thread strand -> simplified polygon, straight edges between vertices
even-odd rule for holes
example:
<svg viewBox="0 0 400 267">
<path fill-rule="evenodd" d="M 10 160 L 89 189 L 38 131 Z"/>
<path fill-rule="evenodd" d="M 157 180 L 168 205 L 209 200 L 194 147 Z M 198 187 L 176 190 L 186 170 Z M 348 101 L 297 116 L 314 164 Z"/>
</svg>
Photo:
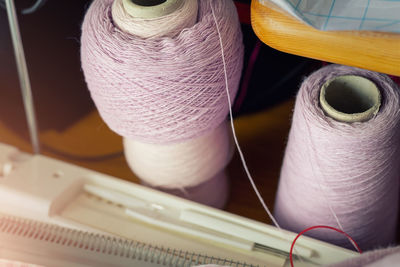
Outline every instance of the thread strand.
<svg viewBox="0 0 400 267">
<path fill-rule="evenodd" d="M 278 223 L 266 204 L 257 187 L 252 177 L 247 165 L 245 158 L 238 141 L 235 129 L 233 120 L 232 107 L 232 103 L 229 92 L 229 85 L 224 52 L 224 48 L 219 28 L 217 20 L 214 13 L 214 10 L 211 3 L 210 3 L 212 14 L 215 22 L 216 28 L 219 38 L 220 48 L 222 59 L 225 78 L 226 93 L 229 107 L 229 111 L 230 123 L 233 135 L 233 138 L 242 162 L 243 167 L 250 182 L 260 202 L 275 226 L 280 229 L 280 227 Z"/>
</svg>

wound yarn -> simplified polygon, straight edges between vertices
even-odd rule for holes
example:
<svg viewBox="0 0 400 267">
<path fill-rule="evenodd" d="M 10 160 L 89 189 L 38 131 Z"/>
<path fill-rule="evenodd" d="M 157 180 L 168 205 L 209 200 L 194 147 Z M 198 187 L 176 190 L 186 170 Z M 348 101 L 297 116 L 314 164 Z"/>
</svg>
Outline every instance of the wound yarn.
<svg viewBox="0 0 400 267">
<path fill-rule="evenodd" d="M 186 0 L 182 1 L 182 6 L 177 9 L 176 11 L 164 16 L 149 19 L 147 18 L 139 18 L 131 16 L 124 7 L 122 0 L 115 0 L 111 11 L 113 20 L 122 31 L 143 38 L 151 38 L 168 37 L 173 38 L 177 36 L 183 29 L 192 27 L 196 22 L 197 20 L 198 0 Z"/>
<path fill-rule="evenodd" d="M 156 18 L 149 19 L 133 18 L 123 6 L 123 0 L 113 1 L 94 1 L 87 14 L 82 29 L 82 65 L 87 83 L 93 99 L 102 117 L 111 129 L 123 136 L 125 156 L 129 166 L 141 180 L 143 184 L 208 205 L 220 208 L 225 204 L 228 194 L 228 180 L 224 170 L 233 154 L 230 131 L 225 120 L 229 110 L 226 87 L 224 64 L 220 52 L 220 36 L 216 30 L 216 23 L 223 28 L 222 40 L 229 56 L 228 72 L 230 88 L 229 94 L 232 99 L 236 94 L 242 67 L 243 52 L 242 37 L 235 7 L 231 1 L 186 0 L 175 12 Z"/>
<path fill-rule="evenodd" d="M 148 184 L 154 187 L 173 188 L 183 188 L 196 186 L 208 180 L 216 175 L 227 166 L 232 156 L 234 151 L 231 140 L 231 135 L 226 121 L 214 130 L 200 137 L 176 144 L 150 144 L 137 141 L 133 139 L 124 139 L 125 156 L 130 167 L 138 176 Z"/>
<path fill-rule="evenodd" d="M 125 137 L 148 143 L 175 143 L 200 136 L 218 127 L 226 118 L 229 109 L 226 98 L 224 70 L 220 52 L 219 37 L 215 29 L 215 22 L 209 5 L 213 5 L 223 42 L 228 76 L 230 97 L 234 99 L 237 91 L 242 69 L 243 49 L 241 30 L 234 4 L 231 0 L 210 1 L 198 0 L 197 22 L 192 27 L 183 29 L 178 35 L 172 38 L 167 36 L 144 38 L 127 33 L 116 27 L 111 14 L 112 0 L 95 0 L 87 11 L 82 27 L 81 48 L 82 66 L 90 93 L 102 118 L 113 131 Z"/>
<path fill-rule="evenodd" d="M 304 81 L 297 96 L 289 138 L 284 158 L 274 211 L 276 219 L 282 228 L 297 232 L 314 225 L 327 225 L 338 228 L 347 233 L 365 250 L 381 246 L 386 246 L 395 241 L 397 223 L 399 196 L 399 175 L 400 93 L 396 84 L 386 75 L 347 66 L 329 65 L 315 72 Z M 320 89 L 324 83 L 336 77 L 344 75 L 352 75 L 364 77 L 371 81 L 379 88 L 381 95 L 381 106 L 379 112 L 368 121 L 347 123 L 337 121 L 326 115 L 319 104 Z M 329 231 L 318 230 L 310 234 L 310 236 L 345 247 L 353 247 L 346 238 Z"/>
</svg>

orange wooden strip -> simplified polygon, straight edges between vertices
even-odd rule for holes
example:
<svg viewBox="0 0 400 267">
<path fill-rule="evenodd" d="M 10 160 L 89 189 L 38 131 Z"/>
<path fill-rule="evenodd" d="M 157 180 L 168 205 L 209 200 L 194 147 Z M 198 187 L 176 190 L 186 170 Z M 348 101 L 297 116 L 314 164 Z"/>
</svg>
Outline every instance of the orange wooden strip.
<svg viewBox="0 0 400 267">
<path fill-rule="evenodd" d="M 251 20 L 254 31 L 261 40 L 268 45 L 278 50 L 297 55 L 340 64 L 358 67 L 384 73 L 400 76 L 400 34 L 364 31 L 321 31 L 313 28 L 294 18 L 272 4 L 264 5 L 257 0 L 252 0 L 251 7 Z"/>
</svg>

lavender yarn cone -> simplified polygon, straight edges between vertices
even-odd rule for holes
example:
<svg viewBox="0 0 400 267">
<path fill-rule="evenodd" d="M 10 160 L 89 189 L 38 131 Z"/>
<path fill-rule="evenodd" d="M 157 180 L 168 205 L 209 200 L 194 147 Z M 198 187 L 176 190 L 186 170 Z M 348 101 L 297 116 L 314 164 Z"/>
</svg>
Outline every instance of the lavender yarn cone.
<svg viewBox="0 0 400 267">
<path fill-rule="evenodd" d="M 298 232 L 315 225 L 326 225 L 341 228 L 353 238 L 363 250 L 389 245 L 394 242 L 397 225 L 399 194 L 399 165 L 400 117 L 399 88 L 387 75 L 345 66 L 331 65 L 316 71 L 304 81 L 297 96 L 289 138 L 284 158 L 274 212 L 278 223 L 285 229 Z M 319 100 L 321 87 L 329 80 L 343 75 L 352 75 L 364 77 L 371 81 L 379 88 L 381 100 L 379 112 L 367 121 L 350 123 L 338 121 L 326 115 L 321 107 Z M 310 236 L 348 248 L 352 247 L 347 238 L 332 231 L 310 231 Z M 351 97 L 343 99 L 355 105 Z"/>
<path fill-rule="evenodd" d="M 224 206 L 228 193 L 228 182 L 224 170 L 232 155 L 229 129 L 226 124 L 226 117 L 230 108 L 227 103 L 227 96 L 223 60 L 221 56 L 220 37 L 216 30 L 216 23 L 220 27 L 226 62 L 230 98 L 234 98 L 238 88 L 242 67 L 243 51 L 242 36 L 235 6 L 231 0 L 214 1 L 210 0 L 184 0 L 178 10 L 159 17 L 146 18 L 134 17 L 123 7 L 128 1 L 118 0 L 95 0 L 87 12 L 82 28 L 81 50 L 82 66 L 91 95 L 103 119 L 112 130 L 124 137 L 124 148 L 127 161 L 132 170 L 144 184 L 205 204 L 220 208 Z"/>
<path fill-rule="evenodd" d="M 102 118 L 111 129 L 122 136 L 144 142 L 159 144 L 177 143 L 198 137 L 216 128 L 225 121 L 229 110 L 227 101 L 224 71 L 218 34 L 215 23 L 219 24 L 223 41 L 228 77 L 230 98 L 235 99 L 240 79 L 243 62 L 243 52 L 242 35 L 236 10 L 232 0 L 211 1 L 207 0 L 198 0 L 198 19 L 194 26 L 183 29 L 176 37 L 158 36 L 146 39 L 127 33 L 116 27 L 111 15 L 112 0 L 94 0 L 87 12 L 82 26 L 81 47 L 81 60 L 86 82 L 92 98 Z M 213 4 L 217 21 L 215 21 L 210 10 Z"/>
</svg>

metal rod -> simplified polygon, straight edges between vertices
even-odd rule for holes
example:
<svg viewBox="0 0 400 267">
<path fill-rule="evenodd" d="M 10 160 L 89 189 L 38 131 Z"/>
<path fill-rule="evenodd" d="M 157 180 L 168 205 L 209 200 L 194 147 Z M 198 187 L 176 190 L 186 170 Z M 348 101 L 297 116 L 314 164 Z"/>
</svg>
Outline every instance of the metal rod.
<svg viewBox="0 0 400 267">
<path fill-rule="evenodd" d="M 27 120 L 33 152 L 37 155 L 40 151 L 36 119 L 31 88 L 23 47 L 16 12 L 14 2 L 14 0 L 6 0 L 6 6 L 10 30 L 13 43 L 14 52 L 17 66 L 19 79 Z"/>
</svg>

